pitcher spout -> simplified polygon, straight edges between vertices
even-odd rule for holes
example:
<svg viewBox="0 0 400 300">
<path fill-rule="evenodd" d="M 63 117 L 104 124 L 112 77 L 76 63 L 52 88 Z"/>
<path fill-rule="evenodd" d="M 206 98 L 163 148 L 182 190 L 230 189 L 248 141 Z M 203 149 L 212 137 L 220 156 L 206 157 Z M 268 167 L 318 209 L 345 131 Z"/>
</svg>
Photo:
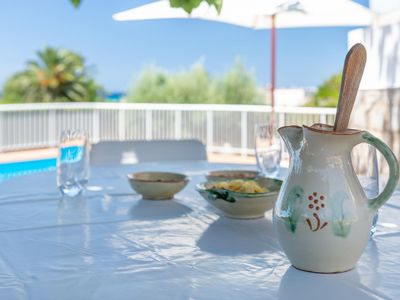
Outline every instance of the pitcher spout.
<svg viewBox="0 0 400 300">
<path fill-rule="evenodd" d="M 302 145 L 303 137 L 303 128 L 299 126 L 297 126 L 291 125 L 293 126 L 289 126 L 279 127 L 278 132 L 287 146 L 290 156 L 291 156 L 296 152 L 301 149 Z"/>
</svg>

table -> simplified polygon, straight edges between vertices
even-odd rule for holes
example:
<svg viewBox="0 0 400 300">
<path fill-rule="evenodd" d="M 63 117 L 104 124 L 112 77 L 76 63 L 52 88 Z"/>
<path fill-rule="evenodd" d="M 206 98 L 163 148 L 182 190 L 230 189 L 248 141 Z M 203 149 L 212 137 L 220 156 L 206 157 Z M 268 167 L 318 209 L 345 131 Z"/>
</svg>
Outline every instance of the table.
<svg viewBox="0 0 400 300">
<path fill-rule="evenodd" d="M 195 184 L 204 180 L 204 174 L 210 169 L 249 168 L 244 166 L 198 162 L 163 163 L 145 164 L 93 168 L 88 190 L 81 199 L 61 199 L 55 186 L 55 172 L 48 172 L 26 176 L 0 183 L 0 299 L 237 299 L 400 299 L 400 193 L 396 194 L 381 211 L 378 231 L 370 241 L 356 269 L 346 273 L 329 275 L 321 275 L 299 271 L 291 267 L 280 247 L 272 229 L 271 212 L 267 212 L 265 219 L 251 220 L 234 220 L 219 216 L 213 208 L 203 201 L 194 189 Z M 192 178 L 190 184 L 171 201 L 144 201 L 131 190 L 125 177 L 128 172 L 143 170 L 163 170 L 184 172 Z"/>
</svg>

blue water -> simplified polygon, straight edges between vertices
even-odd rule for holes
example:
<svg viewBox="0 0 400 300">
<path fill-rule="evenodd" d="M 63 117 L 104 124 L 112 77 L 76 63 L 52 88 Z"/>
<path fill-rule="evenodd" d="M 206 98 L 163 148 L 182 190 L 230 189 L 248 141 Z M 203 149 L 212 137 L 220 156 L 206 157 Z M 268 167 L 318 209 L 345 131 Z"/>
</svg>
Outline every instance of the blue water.
<svg viewBox="0 0 400 300">
<path fill-rule="evenodd" d="M 121 100 L 128 95 L 124 92 L 114 92 L 105 95 L 106 101 L 113 102 L 121 102 Z"/>
<path fill-rule="evenodd" d="M 31 161 L 18 162 L 8 163 L 4 163 L 0 164 L 0 181 L 12 178 L 18 176 L 30 174 L 45 171 L 56 170 L 56 158 L 52 158 L 50 159 L 39 160 Z"/>
</svg>

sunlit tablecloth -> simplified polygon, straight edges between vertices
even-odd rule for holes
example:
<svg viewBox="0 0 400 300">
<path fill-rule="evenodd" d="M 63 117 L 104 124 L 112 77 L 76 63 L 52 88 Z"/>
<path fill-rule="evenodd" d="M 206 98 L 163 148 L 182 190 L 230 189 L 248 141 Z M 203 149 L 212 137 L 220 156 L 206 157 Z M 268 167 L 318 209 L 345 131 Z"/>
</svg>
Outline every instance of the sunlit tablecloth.
<svg viewBox="0 0 400 300">
<path fill-rule="evenodd" d="M 290 266 L 284 254 L 280 249 L 272 229 L 271 212 L 267 213 L 265 219 L 251 220 L 234 220 L 221 217 L 201 199 L 194 189 L 195 184 L 204 180 L 204 175 L 208 170 L 233 167 L 206 163 L 180 163 L 165 164 L 142 164 L 131 166 L 93 168 L 88 190 L 81 199 L 61 199 L 55 186 L 55 172 L 49 172 L 22 177 L 0 183 L 0 299 L 205 299 L 394 299 L 400 299 L 400 195 L 396 194 L 381 211 L 378 232 L 370 241 L 356 269 L 346 273 L 330 275 L 320 275 L 299 271 Z M 140 170 L 162 170 L 183 172 L 192 177 L 190 184 L 171 201 L 145 201 L 133 193 L 126 180 L 126 173 Z"/>
</svg>

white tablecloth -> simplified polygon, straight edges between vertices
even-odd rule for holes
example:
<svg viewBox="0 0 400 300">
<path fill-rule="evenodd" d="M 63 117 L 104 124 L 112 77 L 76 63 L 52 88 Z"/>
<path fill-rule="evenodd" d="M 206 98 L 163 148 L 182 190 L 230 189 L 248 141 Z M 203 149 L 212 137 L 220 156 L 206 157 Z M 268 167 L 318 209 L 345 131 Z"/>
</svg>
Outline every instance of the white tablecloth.
<svg viewBox="0 0 400 300">
<path fill-rule="evenodd" d="M 381 210 L 378 231 L 370 241 L 356 269 L 346 273 L 329 275 L 321 275 L 299 271 L 291 266 L 278 244 L 272 228 L 271 212 L 266 213 L 266 219 L 250 220 L 234 220 L 219 216 L 213 208 L 206 204 L 194 190 L 194 184 L 204 180 L 204 174 L 210 169 L 232 168 L 232 166 L 203 163 L 181 163 L 164 164 L 141 164 L 133 166 L 93 168 L 88 190 L 81 199 L 61 199 L 55 186 L 55 172 L 49 172 L 22 177 L 0 183 L 0 299 L 203 299 L 325 299 L 400 299 L 400 195 L 395 195 L 385 207 Z M 140 170 L 162 170 L 183 172 L 192 177 L 190 184 L 171 201 L 144 201 L 131 190 L 126 179 L 126 173 Z"/>
</svg>

